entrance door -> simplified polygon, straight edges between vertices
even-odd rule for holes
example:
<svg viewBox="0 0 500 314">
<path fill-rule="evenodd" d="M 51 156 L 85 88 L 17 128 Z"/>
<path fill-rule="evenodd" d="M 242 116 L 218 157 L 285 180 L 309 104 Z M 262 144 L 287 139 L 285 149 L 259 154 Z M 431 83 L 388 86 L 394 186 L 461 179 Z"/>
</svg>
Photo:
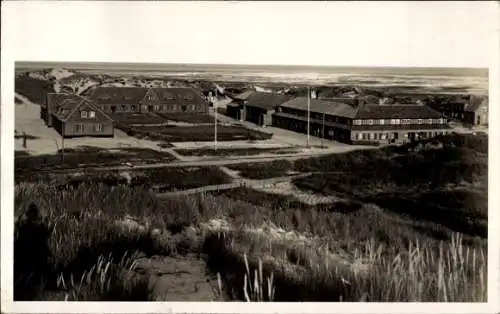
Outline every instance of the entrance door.
<svg viewBox="0 0 500 314">
<path fill-rule="evenodd" d="M 408 137 L 410 141 L 414 141 L 416 140 L 416 136 L 415 132 L 409 132 L 408 135 Z"/>
<path fill-rule="evenodd" d="M 152 112 L 153 110 L 154 112 L 154 107 L 151 105 L 148 106 L 148 111 Z"/>
<path fill-rule="evenodd" d="M 111 106 L 111 112 L 114 113 L 116 112 L 116 106 L 112 105 L 114 106 Z"/>
</svg>

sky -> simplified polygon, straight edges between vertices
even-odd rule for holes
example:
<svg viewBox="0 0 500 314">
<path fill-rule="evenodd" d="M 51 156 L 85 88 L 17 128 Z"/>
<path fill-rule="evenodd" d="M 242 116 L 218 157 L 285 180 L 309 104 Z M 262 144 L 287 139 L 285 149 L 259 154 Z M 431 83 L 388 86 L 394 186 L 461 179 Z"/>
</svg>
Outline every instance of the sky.
<svg viewBox="0 0 500 314">
<path fill-rule="evenodd" d="M 488 67 L 497 50 L 492 48 L 494 36 L 499 37 L 498 4 L 492 1 L 478 2 L 255 2 L 83 2 L 73 1 L 63 2 L 11 1 L 2 4 L 2 50 L 10 51 L 17 61 L 91 61 L 191 63 L 205 63 L 307 65 L 466 67 Z"/>
</svg>

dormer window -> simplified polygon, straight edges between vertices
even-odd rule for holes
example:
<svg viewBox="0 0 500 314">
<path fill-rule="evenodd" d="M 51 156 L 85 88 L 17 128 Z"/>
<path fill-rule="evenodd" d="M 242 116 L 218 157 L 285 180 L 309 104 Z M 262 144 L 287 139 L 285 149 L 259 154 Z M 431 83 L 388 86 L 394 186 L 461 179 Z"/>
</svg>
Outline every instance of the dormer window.
<svg viewBox="0 0 500 314">
<path fill-rule="evenodd" d="M 95 118 L 95 111 L 90 111 L 89 114 L 89 118 Z"/>
<path fill-rule="evenodd" d="M 82 111 L 80 112 L 81 114 L 81 118 L 85 119 L 86 117 L 87 119 L 87 111 Z"/>
</svg>

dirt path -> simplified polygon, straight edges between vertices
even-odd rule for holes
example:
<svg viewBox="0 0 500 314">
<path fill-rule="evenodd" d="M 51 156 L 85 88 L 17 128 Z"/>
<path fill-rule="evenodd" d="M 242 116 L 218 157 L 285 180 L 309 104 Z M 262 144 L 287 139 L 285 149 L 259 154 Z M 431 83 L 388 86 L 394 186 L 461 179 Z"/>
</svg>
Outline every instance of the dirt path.
<svg viewBox="0 0 500 314">
<path fill-rule="evenodd" d="M 143 258 L 136 260 L 134 270 L 131 276 L 146 276 L 148 280 L 149 298 L 152 301 L 195 301 L 200 302 L 216 300 L 215 287 L 211 284 L 210 279 L 206 273 L 206 265 L 204 261 L 193 256 L 172 257 L 162 256 L 154 256 L 149 258 Z"/>
<path fill-rule="evenodd" d="M 185 195 L 208 192 L 225 190 L 237 188 L 241 187 L 258 188 L 266 190 L 277 186 L 277 184 L 284 182 L 290 182 L 293 178 L 305 177 L 310 175 L 310 173 L 306 173 L 304 174 L 300 174 L 288 176 L 271 178 L 259 180 L 253 180 L 242 178 L 234 178 L 233 182 L 225 184 L 215 185 L 210 185 L 197 188 L 189 189 L 180 191 L 176 191 L 161 193 L 156 194 L 157 197 L 162 198 L 174 196 L 179 195 Z"/>
</svg>

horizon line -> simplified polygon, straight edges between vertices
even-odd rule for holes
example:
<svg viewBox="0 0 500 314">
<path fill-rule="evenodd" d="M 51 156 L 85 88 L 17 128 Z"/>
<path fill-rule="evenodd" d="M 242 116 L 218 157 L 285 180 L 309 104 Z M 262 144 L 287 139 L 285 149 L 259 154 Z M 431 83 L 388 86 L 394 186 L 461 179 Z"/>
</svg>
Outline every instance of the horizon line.
<svg viewBox="0 0 500 314">
<path fill-rule="evenodd" d="M 303 68 L 389 68 L 400 69 L 404 68 L 421 69 L 432 69 L 477 70 L 488 70 L 488 67 L 480 67 L 448 66 L 427 66 L 383 65 L 326 65 L 298 64 L 294 65 L 288 64 L 254 64 L 232 63 L 205 63 L 183 62 L 171 63 L 173 62 L 137 62 L 105 61 L 15 61 L 15 67 L 18 68 L 33 67 L 41 64 L 66 66 L 67 67 L 72 67 L 82 65 L 151 65 L 149 66 L 158 65 L 164 66 L 207 67 L 211 66 L 224 67 L 280 67 Z"/>
</svg>

